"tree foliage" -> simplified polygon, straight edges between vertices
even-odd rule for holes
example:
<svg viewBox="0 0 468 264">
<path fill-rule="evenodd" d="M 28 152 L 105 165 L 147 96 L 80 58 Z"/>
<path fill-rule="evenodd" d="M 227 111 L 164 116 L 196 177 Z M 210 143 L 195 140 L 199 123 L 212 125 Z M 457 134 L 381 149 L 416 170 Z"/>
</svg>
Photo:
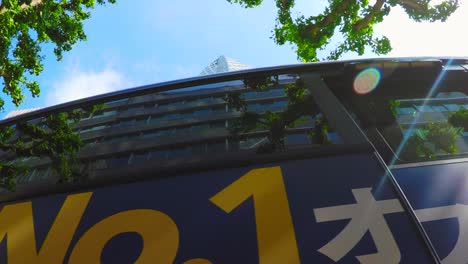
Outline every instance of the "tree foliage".
<svg viewBox="0 0 468 264">
<path fill-rule="evenodd" d="M 60 182 L 70 182 L 79 180 L 79 163 L 77 159 L 77 153 L 84 145 L 79 134 L 74 132 L 74 127 L 81 119 L 102 108 L 102 106 L 94 106 L 87 109 L 78 109 L 69 111 L 50 114 L 49 116 L 31 121 L 20 122 L 12 126 L 0 128 L 0 147 L 2 158 L 0 161 L 0 186 L 13 191 L 16 187 L 17 177 L 23 173 L 30 173 L 28 163 L 23 161 L 33 157 L 42 159 L 46 159 L 50 162 L 53 173 L 58 176 Z"/>
<path fill-rule="evenodd" d="M 283 151 L 285 148 L 285 139 L 288 129 L 295 128 L 300 124 L 304 122 L 307 118 L 315 118 L 316 128 L 310 135 L 311 139 L 320 144 L 325 144 L 329 142 L 326 133 L 329 129 L 325 119 L 320 116 L 320 112 L 312 96 L 305 86 L 304 82 L 301 78 L 297 78 L 294 82 L 285 86 L 285 91 L 287 98 L 287 105 L 284 109 L 260 111 L 254 111 L 250 110 L 244 98 L 240 92 L 234 92 L 227 95 L 225 99 L 229 107 L 233 108 L 241 112 L 240 118 L 231 121 L 229 129 L 233 135 L 240 135 L 257 131 L 267 131 L 267 141 L 257 147 L 257 153 L 268 153 L 278 151 Z M 243 81 L 246 89 L 258 92 L 266 91 L 279 86 L 279 76 L 267 76 L 265 77 L 248 78 Z"/>
<path fill-rule="evenodd" d="M 398 7 L 403 8 L 409 17 L 417 22 L 426 21 L 445 21 L 459 6 L 458 0 L 444 0 L 435 5 L 431 5 L 431 0 L 377 0 L 371 5 L 368 0 L 329 0 L 328 5 L 322 13 L 314 16 L 306 17 L 302 15 L 293 18 L 292 11 L 296 0 L 275 0 L 278 11 L 275 25 L 273 38 L 276 43 L 280 45 L 287 43 L 294 45 L 299 59 L 303 61 L 319 61 L 317 51 L 322 50 L 329 46 L 332 37 L 338 32 L 342 35 L 343 41 L 336 46 L 331 48 L 331 52 L 327 59 L 335 60 L 339 58 L 346 52 L 354 52 L 360 55 L 364 53 L 366 47 L 370 47 L 375 54 L 386 54 L 392 50 L 388 37 L 383 36 L 374 36 L 373 26 L 383 21 L 393 8 Z M 262 4 L 263 0 L 226 0 L 231 3 L 237 3 L 246 8 L 253 8 Z"/>
<path fill-rule="evenodd" d="M 456 127 L 463 128 L 464 131 L 468 131 L 468 109 L 463 107 L 460 107 L 456 112 L 452 113 L 451 114 L 448 119 L 449 123 Z"/>
<path fill-rule="evenodd" d="M 458 148 L 456 144 L 456 139 L 460 137 L 461 131 L 448 122 L 431 122 L 415 129 L 414 133 L 409 137 L 402 155 L 403 158 L 412 161 L 423 159 L 429 159 L 429 160 L 438 158 L 440 154 L 454 154 L 458 153 Z"/>
<path fill-rule="evenodd" d="M 5 100 L 11 100 L 14 105 L 20 106 L 25 97 L 26 90 L 34 97 L 40 96 L 40 88 L 34 77 L 42 72 L 44 55 L 41 49 L 46 45 L 52 45 L 57 60 L 61 60 L 64 52 L 71 50 L 72 46 L 78 42 L 87 39 L 82 24 L 90 15 L 89 11 L 97 4 L 113 3 L 117 0 L 0 0 L 0 78 L 3 92 L 5 96 L 0 97 L 0 110 L 3 110 Z M 15 188 L 17 176 L 29 169 L 22 160 L 33 157 L 49 159 L 54 173 L 59 176 L 61 182 L 67 182 L 76 180 L 76 156 L 83 143 L 79 135 L 75 133 L 73 127 L 82 117 L 87 116 L 100 108 L 97 106 L 86 109 L 66 111 L 49 115 L 39 120 L 21 122 L 14 125 L 0 127 L 0 154 L 2 158 L 0 162 L 0 186 L 11 190 Z"/>
<path fill-rule="evenodd" d="M 461 107 L 456 111 L 450 113 L 446 122 L 430 122 L 422 126 L 415 128 L 408 140 L 406 144 L 405 149 L 402 154 L 403 158 L 409 160 L 418 160 L 422 158 L 427 159 L 435 159 L 439 157 L 439 154 L 455 154 L 459 152 L 456 141 L 460 137 L 462 133 L 468 129 L 468 109 Z"/>
<path fill-rule="evenodd" d="M 96 3 L 103 4 L 107 2 L 113 3 L 117 0 L 0 0 L 0 77 L 3 87 L 3 93 L 10 97 L 13 103 L 18 106 L 23 102 L 24 98 L 23 90 L 28 90 L 34 98 L 40 94 L 39 84 L 32 78 L 42 73 L 44 56 L 41 51 L 41 47 L 47 43 L 54 45 L 54 54 L 59 61 L 62 57 L 64 52 L 71 50 L 72 46 L 79 41 L 87 39 L 83 29 L 83 21 L 90 16 L 89 9 L 94 7 Z M 4 105 L 4 98 L 0 98 L 0 110 Z"/>
</svg>

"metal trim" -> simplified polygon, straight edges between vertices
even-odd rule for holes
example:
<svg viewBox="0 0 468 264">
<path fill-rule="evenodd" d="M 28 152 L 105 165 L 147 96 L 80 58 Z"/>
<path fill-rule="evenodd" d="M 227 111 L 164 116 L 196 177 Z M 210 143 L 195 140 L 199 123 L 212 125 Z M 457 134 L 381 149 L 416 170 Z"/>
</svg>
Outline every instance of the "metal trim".
<svg viewBox="0 0 468 264">
<path fill-rule="evenodd" d="M 399 197 L 401 203 L 406 210 L 413 221 L 413 223 L 418 229 L 419 233 L 427 247 L 427 249 L 433 257 L 435 262 L 436 263 L 440 264 L 441 260 L 436 251 L 428 235 L 425 231 L 415 212 L 406 196 L 391 171 L 377 151 L 375 151 L 374 154 L 382 166 L 385 170 L 386 175 L 385 173 L 384 177 L 388 177 L 396 192 Z"/>
</svg>

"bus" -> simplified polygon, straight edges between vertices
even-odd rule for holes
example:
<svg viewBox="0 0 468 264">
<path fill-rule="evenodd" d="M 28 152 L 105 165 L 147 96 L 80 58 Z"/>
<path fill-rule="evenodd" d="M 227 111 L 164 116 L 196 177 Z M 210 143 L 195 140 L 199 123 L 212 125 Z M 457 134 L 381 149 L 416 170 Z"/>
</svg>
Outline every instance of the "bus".
<svg viewBox="0 0 468 264">
<path fill-rule="evenodd" d="M 0 263 L 180 263 L 189 264 L 222 263 L 432 263 L 468 264 L 468 63 L 466 58 L 434 58 L 387 58 L 299 64 L 230 72 L 149 85 L 92 97 L 21 114 L 0 121 L 0 186 Z M 64 156 L 72 145 L 67 139 L 82 143 L 70 160 Z M 64 167 L 73 172 L 66 177 L 59 173 Z M 72 119 L 70 113 L 86 113 Z M 9 170 L 21 168 L 14 176 Z"/>
</svg>

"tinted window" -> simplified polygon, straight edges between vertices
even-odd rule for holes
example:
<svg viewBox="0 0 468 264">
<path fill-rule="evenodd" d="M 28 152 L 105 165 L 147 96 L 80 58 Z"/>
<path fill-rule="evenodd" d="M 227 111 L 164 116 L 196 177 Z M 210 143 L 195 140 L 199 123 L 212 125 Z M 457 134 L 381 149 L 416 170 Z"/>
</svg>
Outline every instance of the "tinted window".
<svg viewBox="0 0 468 264">
<path fill-rule="evenodd" d="M 375 64 L 367 63 L 348 65 L 347 69 L 348 75 L 340 77 L 343 82 L 354 85 L 342 86 L 336 82 L 340 78 L 327 78 L 328 85 L 341 100 L 374 142 L 376 146 L 380 146 L 383 153 L 387 153 L 387 158 L 389 162 L 403 163 L 460 157 L 468 154 L 468 139 L 463 131 L 468 131 L 468 89 L 466 81 L 468 73 L 443 68 L 441 62 L 433 61 L 424 61 L 417 63 L 411 63 Z M 391 150 L 386 151 L 384 146 L 390 146 Z"/>
</svg>

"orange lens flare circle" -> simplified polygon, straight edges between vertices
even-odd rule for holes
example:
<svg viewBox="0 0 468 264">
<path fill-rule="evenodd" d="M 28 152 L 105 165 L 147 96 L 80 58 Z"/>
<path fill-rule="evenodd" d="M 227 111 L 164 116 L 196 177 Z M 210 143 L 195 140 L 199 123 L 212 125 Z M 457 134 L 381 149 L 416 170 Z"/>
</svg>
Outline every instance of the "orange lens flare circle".
<svg viewBox="0 0 468 264">
<path fill-rule="evenodd" d="M 377 86 L 380 82 L 381 78 L 381 73 L 378 68 L 371 67 L 373 68 L 368 68 L 363 70 L 355 77 L 353 85 L 354 91 L 358 94 L 367 94 L 373 91 Z"/>
</svg>

